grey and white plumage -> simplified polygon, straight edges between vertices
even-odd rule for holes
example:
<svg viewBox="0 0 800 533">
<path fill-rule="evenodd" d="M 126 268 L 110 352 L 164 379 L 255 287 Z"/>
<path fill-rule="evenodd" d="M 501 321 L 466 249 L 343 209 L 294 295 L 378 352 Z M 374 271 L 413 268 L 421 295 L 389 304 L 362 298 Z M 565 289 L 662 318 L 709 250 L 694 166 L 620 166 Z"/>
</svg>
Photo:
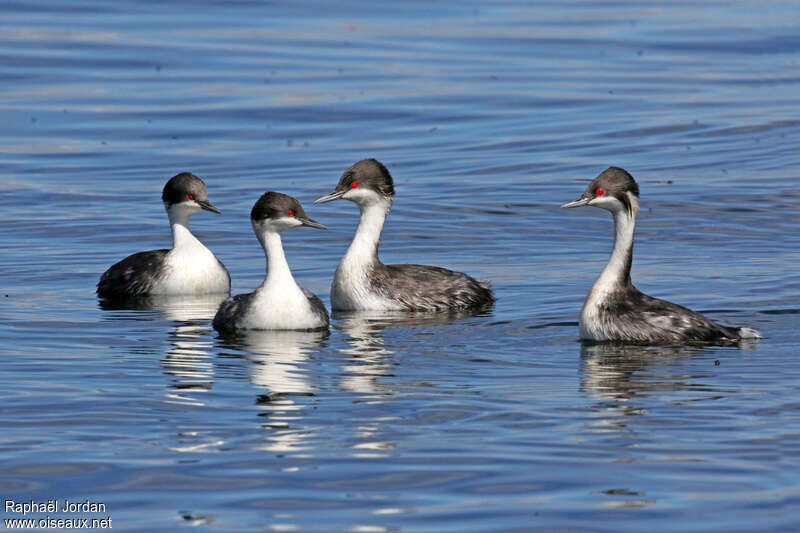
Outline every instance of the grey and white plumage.
<svg viewBox="0 0 800 533">
<path fill-rule="evenodd" d="M 393 180 L 387 168 L 376 159 L 363 159 L 344 172 L 335 189 L 314 202 L 319 203 L 340 199 L 350 200 L 358 205 L 361 213 L 361 220 L 353 240 L 335 273 L 331 290 L 332 309 L 346 311 L 369 310 L 436 311 L 489 308 L 495 300 L 488 283 L 479 281 L 461 272 L 455 272 L 441 267 L 411 264 L 385 265 L 378 258 L 378 248 L 381 232 L 395 195 Z"/>
<path fill-rule="evenodd" d="M 267 192 L 260 197 L 251 210 L 251 224 L 267 256 L 267 275 L 263 283 L 252 293 L 236 295 L 224 301 L 220 306 L 213 321 L 214 328 L 221 331 L 244 330 L 310 330 L 327 328 L 329 324 L 328 312 L 320 299 L 309 291 L 298 286 L 292 275 L 284 254 L 280 234 L 284 230 L 302 226 L 325 229 L 323 225 L 309 218 L 297 200 L 290 196 L 275 192 Z"/>
<path fill-rule="evenodd" d="M 169 217 L 173 239 L 173 248 L 139 252 L 131 255 L 113 265 L 102 275 L 97 285 L 97 295 L 103 298 L 124 298 L 151 295 L 179 295 L 227 293 L 230 289 L 230 277 L 224 265 L 189 231 L 189 217 L 202 209 L 216 213 L 220 212 L 208 199 L 207 189 L 203 181 L 192 173 L 184 172 L 171 178 L 162 189 L 162 200 Z"/>
<path fill-rule="evenodd" d="M 610 260 L 590 291 L 582 309 L 580 323 L 580 334 L 582 339 L 600 341 L 619 341 L 650 344 L 677 344 L 689 342 L 734 342 L 747 338 L 756 338 L 760 336 L 757 331 L 749 328 L 723 326 L 700 314 L 682 306 L 646 295 L 633 286 L 630 275 L 633 248 L 635 221 L 638 210 L 639 189 L 637 183 L 626 170 L 616 167 L 610 167 L 593 180 L 579 199 L 561 206 L 568 209 L 587 205 L 606 209 L 613 214 L 615 225 L 615 244 Z"/>
</svg>

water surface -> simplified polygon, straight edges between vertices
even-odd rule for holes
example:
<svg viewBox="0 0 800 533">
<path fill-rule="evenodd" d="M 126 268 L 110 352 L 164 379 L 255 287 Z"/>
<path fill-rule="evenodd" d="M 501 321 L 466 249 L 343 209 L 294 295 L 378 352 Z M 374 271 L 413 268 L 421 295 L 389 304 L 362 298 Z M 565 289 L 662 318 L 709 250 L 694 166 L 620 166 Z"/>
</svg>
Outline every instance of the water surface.
<svg viewBox="0 0 800 533">
<path fill-rule="evenodd" d="M 800 110 L 798 8 L 791 2 L 519 2 L 289 3 L 148 3 L 45 0 L 0 5 L 0 272 L 4 284 L 0 296 L 0 485 L 4 499 L 99 501 L 109 510 L 75 516 L 113 519 L 113 528 L 129 531 L 420 531 L 794 531 L 800 528 L 800 371 L 796 361 L 798 343 Z M 335 315 L 329 333 L 262 332 L 222 338 L 209 326 L 218 299 L 165 298 L 143 308 L 106 308 L 94 297 L 94 284 L 107 266 L 133 252 L 170 245 L 160 192 L 167 178 L 185 169 L 203 177 L 221 214 L 199 213 L 192 228 L 229 268 L 235 293 L 250 291 L 264 278 L 265 259 L 247 221 L 250 207 L 265 189 L 292 194 L 330 231 L 287 232 L 283 242 L 296 278 L 328 303 L 330 278 L 357 225 L 357 209 L 346 201 L 312 207 L 349 165 L 366 156 L 384 161 L 395 177 L 397 198 L 382 238 L 382 260 L 443 265 L 492 281 L 499 302 L 491 313 L 459 317 Z M 725 323 L 757 327 L 766 338 L 747 346 L 661 347 L 583 346 L 576 337 L 579 306 L 605 262 L 613 240 L 610 216 L 599 209 L 559 210 L 557 206 L 578 196 L 592 178 L 611 164 L 625 167 L 638 179 L 642 193 L 633 276 L 641 290 L 699 310 Z"/>
</svg>

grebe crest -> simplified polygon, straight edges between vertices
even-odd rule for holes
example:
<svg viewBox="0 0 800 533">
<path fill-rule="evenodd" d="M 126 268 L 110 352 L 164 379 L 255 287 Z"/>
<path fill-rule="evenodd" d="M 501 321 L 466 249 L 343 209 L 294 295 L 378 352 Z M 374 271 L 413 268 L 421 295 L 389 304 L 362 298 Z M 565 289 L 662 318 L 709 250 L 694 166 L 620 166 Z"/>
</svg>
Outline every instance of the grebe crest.
<svg viewBox="0 0 800 533">
<path fill-rule="evenodd" d="M 294 279 L 284 254 L 280 233 L 286 230 L 304 226 L 327 230 L 325 226 L 309 218 L 296 198 L 277 192 L 265 192 L 250 210 L 252 227 L 267 256 L 267 274 L 263 283 L 252 293 L 242 294 L 229 298 L 221 304 L 213 321 L 214 328 L 221 331 L 238 330 L 310 330 L 327 328 L 329 324 L 328 314 L 322 301 L 314 294 L 298 286 Z"/>
<path fill-rule="evenodd" d="M 331 287 L 332 309 L 345 311 L 372 310 L 414 311 L 477 310 L 489 308 L 495 300 L 488 283 L 478 281 L 468 275 L 439 267 L 412 264 L 384 265 L 378 257 L 379 240 L 385 220 L 394 199 L 395 190 L 392 177 L 385 165 L 374 159 L 365 159 L 356 163 L 344 172 L 335 189 L 314 202 L 321 203 L 341 199 L 350 200 L 358 205 L 361 215 L 360 222 L 352 242 L 337 269 Z"/>
<path fill-rule="evenodd" d="M 162 189 L 162 200 L 168 215 L 172 231 L 173 248 L 134 253 L 110 267 L 101 277 L 97 285 L 97 295 L 108 299 L 155 295 L 202 295 L 230 292 L 230 277 L 225 267 L 189 230 L 189 217 L 202 210 L 221 213 L 216 207 L 209 202 L 206 186 L 200 178 L 188 172 L 183 172 L 171 178 Z"/>
<path fill-rule="evenodd" d="M 758 332 L 750 328 L 723 326 L 694 311 L 673 303 L 646 295 L 633 286 L 630 275 L 634 238 L 635 221 L 639 206 L 639 188 L 633 177 L 622 168 L 610 167 L 593 180 L 578 199 L 561 206 L 566 209 L 588 205 L 605 209 L 612 213 L 615 225 L 615 244 L 608 263 L 589 292 L 582 309 L 580 321 L 580 335 L 582 339 L 598 341 L 618 341 L 649 344 L 663 344 L 693 342 L 736 342 L 743 339 L 761 337 Z"/>
</svg>

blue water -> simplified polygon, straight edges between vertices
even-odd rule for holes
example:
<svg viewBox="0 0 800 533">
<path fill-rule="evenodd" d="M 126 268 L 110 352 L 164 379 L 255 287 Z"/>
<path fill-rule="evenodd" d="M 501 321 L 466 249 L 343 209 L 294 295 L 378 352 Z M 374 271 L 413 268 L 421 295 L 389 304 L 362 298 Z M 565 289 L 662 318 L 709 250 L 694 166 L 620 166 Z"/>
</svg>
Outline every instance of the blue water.
<svg viewBox="0 0 800 533">
<path fill-rule="evenodd" d="M 800 285 L 799 178 L 800 160 L 800 9 L 792 2 L 357 2 L 113 2 L 44 0 L 0 3 L 0 483 L 4 501 L 101 501 L 105 512 L 49 513 L 52 518 L 112 518 L 112 528 L 127 531 L 354 531 L 787 532 L 800 530 Z M 216 299 L 166 299 L 143 309 L 103 309 L 93 288 L 105 268 L 134 251 L 166 247 L 171 242 L 159 192 L 170 175 L 190 170 L 204 179 L 221 214 L 199 213 L 192 228 L 231 270 L 234 293 L 249 292 L 264 278 L 264 257 L 247 219 L 251 206 L 266 189 L 292 194 L 330 231 L 296 230 L 283 239 L 297 281 L 329 303 L 330 280 L 358 222 L 357 209 L 347 202 L 313 206 L 351 163 L 374 156 L 390 167 L 398 194 L 382 238 L 382 260 L 443 265 L 491 281 L 499 300 L 492 313 L 458 319 L 335 315 L 329 334 L 261 333 L 224 340 L 210 326 Z M 582 346 L 576 326 L 582 300 L 607 259 L 613 238 L 610 216 L 599 209 L 559 210 L 612 163 L 630 170 L 643 192 L 632 278 L 643 291 L 702 311 L 724 323 L 757 327 L 765 339 L 745 346 L 669 347 Z M 3 520 L 23 516 L 4 509 Z"/>
</svg>

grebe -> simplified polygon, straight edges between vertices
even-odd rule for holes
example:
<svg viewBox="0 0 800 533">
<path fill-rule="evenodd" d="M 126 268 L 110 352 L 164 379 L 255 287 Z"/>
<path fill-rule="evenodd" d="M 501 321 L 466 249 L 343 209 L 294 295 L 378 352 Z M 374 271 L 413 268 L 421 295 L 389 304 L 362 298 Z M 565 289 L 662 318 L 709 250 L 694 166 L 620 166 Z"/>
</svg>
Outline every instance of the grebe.
<svg viewBox="0 0 800 533">
<path fill-rule="evenodd" d="M 591 182 L 579 199 L 560 206 L 565 209 L 588 205 L 605 209 L 611 212 L 614 218 L 616 235 L 613 251 L 607 265 L 588 294 L 581 313 L 580 324 L 580 335 L 582 339 L 598 341 L 620 341 L 638 343 L 661 344 L 692 342 L 732 342 L 747 338 L 760 338 L 759 332 L 749 328 L 723 326 L 698 313 L 676 304 L 649 296 L 641 292 L 632 285 L 630 274 L 632 260 L 635 220 L 639 207 L 638 203 L 639 191 L 637 183 L 626 170 L 611 166 Z"/>
<path fill-rule="evenodd" d="M 110 267 L 101 277 L 97 285 L 97 295 L 103 298 L 118 298 L 151 295 L 200 295 L 230 292 L 230 276 L 223 264 L 189 230 L 189 217 L 202 210 L 220 213 L 218 209 L 208 201 L 206 186 L 200 178 L 188 172 L 183 172 L 171 178 L 164 187 L 162 197 L 172 228 L 173 248 L 140 252 L 129 256 Z"/>
<path fill-rule="evenodd" d="M 311 330 L 329 327 L 329 319 L 327 311 L 321 300 L 312 293 L 298 286 L 292 275 L 284 254 L 280 234 L 284 230 L 305 226 L 327 230 L 325 226 L 309 218 L 297 200 L 290 196 L 276 192 L 267 192 L 262 195 L 252 208 L 251 221 L 254 231 L 266 253 L 267 261 L 267 275 L 265 281 L 252 293 L 236 295 L 224 301 L 220 306 L 213 321 L 214 328 L 221 331 L 238 330 Z"/>
<path fill-rule="evenodd" d="M 353 240 L 337 269 L 331 286 L 331 305 L 334 310 L 373 310 L 436 311 L 486 308 L 495 301 L 488 283 L 480 282 L 465 274 L 438 267 L 408 264 L 384 265 L 378 257 L 378 245 L 385 218 L 391 207 L 394 195 L 393 179 L 386 167 L 375 159 L 363 159 L 345 171 L 335 189 L 314 202 L 321 203 L 343 198 L 359 205 L 361 219 Z"/>
</svg>

